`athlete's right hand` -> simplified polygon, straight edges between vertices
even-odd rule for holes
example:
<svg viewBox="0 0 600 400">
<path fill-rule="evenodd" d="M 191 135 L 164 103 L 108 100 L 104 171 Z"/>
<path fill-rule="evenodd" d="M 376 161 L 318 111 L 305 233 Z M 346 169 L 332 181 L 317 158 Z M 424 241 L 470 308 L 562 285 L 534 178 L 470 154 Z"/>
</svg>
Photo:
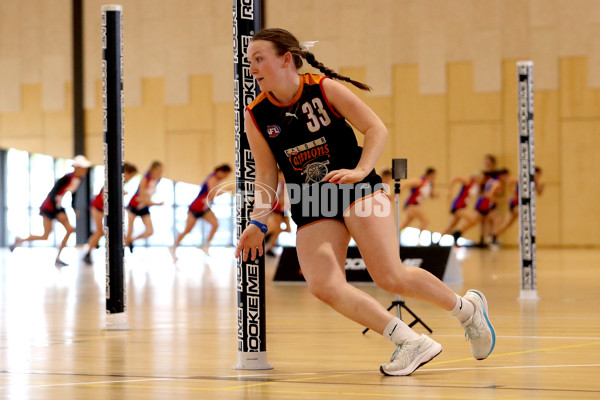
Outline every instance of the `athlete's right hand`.
<svg viewBox="0 0 600 400">
<path fill-rule="evenodd" d="M 249 253 L 251 261 L 255 260 L 257 255 L 262 257 L 263 253 L 263 243 L 264 235 L 256 225 L 249 224 L 240 237 L 236 250 L 235 257 L 238 258 L 242 253 L 243 261 L 247 261 Z"/>
</svg>

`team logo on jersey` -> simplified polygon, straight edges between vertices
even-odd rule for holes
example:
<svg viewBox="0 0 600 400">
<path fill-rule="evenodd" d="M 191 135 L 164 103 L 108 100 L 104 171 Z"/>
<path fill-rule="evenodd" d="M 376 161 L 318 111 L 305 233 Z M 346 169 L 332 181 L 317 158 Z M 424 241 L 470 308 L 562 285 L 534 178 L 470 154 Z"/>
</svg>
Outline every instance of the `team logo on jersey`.
<svg viewBox="0 0 600 400">
<path fill-rule="evenodd" d="M 306 165 L 301 175 L 305 175 L 306 183 L 312 183 L 321 182 L 328 172 L 328 167 L 329 161 L 325 161 L 321 162 L 314 162 Z"/>
<path fill-rule="evenodd" d="M 328 145 L 324 137 L 322 137 L 315 140 L 284 150 L 285 155 L 287 156 L 294 170 L 301 171 L 303 175 L 306 175 L 307 182 L 318 182 L 326 175 L 329 162 L 330 153 Z"/>
<path fill-rule="evenodd" d="M 281 128 L 277 125 L 270 125 L 268 126 L 267 127 L 267 132 L 269 137 L 272 138 L 277 137 L 281 132 Z"/>
</svg>

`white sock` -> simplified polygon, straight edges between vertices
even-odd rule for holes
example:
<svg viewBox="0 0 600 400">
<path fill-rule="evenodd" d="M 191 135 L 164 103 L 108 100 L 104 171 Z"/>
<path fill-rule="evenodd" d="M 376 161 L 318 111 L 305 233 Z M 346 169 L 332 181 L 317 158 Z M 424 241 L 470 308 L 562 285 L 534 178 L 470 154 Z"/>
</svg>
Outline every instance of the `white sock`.
<svg viewBox="0 0 600 400">
<path fill-rule="evenodd" d="M 392 342 L 396 344 L 403 344 L 405 341 L 419 339 L 420 335 L 411 329 L 408 325 L 398 318 L 394 317 L 387 325 L 383 332 L 383 336 Z"/>
<path fill-rule="evenodd" d="M 457 297 L 456 303 L 453 309 L 447 312 L 452 316 L 458 319 L 461 324 L 465 322 L 473 315 L 474 311 L 474 307 L 472 303 L 464 299 L 456 293 L 456 299 Z"/>
</svg>

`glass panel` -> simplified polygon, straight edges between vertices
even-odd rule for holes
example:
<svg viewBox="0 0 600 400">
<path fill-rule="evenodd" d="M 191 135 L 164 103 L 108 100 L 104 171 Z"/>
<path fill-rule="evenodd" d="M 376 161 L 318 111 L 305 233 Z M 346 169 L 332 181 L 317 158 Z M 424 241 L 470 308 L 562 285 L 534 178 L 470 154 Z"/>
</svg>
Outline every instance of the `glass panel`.
<svg viewBox="0 0 600 400">
<path fill-rule="evenodd" d="M 51 190 L 55 182 L 58 178 L 55 179 L 54 170 L 54 163 L 52 157 L 39 154 L 32 154 L 30 158 L 31 164 L 30 177 L 31 181 L 30 188 L 30 203 L 31 207 L 39 210 L 39 208 Z"/>
<path fill-rule="evenodd" d="M 163 206 L 168 207 L 173 206 L 174 202 L 174 185 L 172 180 L 168 179 L 162 178 L 157 185 L 156 192 L 152 198 L 153 201 L 158 202 L 164 202 Z"/>
<path fill-rule="evenodd" d="M 151 209 L 151 215 L 154 231 L 153 235 L 148 240 L 148 245 L 172 245 L 174 240 L 173 237 L 173 208 L 166 206 L 153 206 Z"/>
<path fill-rule="evenodd" d="M 225 218 L 233 218 L 234 195 L 228 193 L 224 193 L 214 198 L 213 202 L 211 206 L 212 211 L 214 212 L 218 219 Z"/>
<path fill-rule="evenodd" d="M 8 207 L 7 220 L 8 242 L 10 244 L 14 243 L 16 237 L 22 237 L 20 238 L 28 237 L 30 233 L 29 226 L 29 212 L 27 207 L 22 207 L 14 208 Z"/>
<path fill-rule="evenodd" d="M 199 193 L 200 189 L 200 186 L 182 182 L 175 182 L 175 197 L 176 205 L 181 206 L 189 206 L 195 199 Z"/>
<path fill-rule="evenodd" d="M 211 209 L 219 221 L 219 227 L 211 243 L 213 245 L 227 246 L 233 244 L 233 238 L 235 230 L 235 223 L 233 215 L 233 208 L 234 196 L 228 193 L 224 193 L 219 196 L 215 197 L 211 207 Z"/>
<path fill-rule="evenodd" d="M 39 209 L 34 209 L 30 212 L 31 230 L 31 235 L 41 235 L 44 233 L 43 222 L 43 217 L 39 213 Z M 48 240 L 40 240 L 28 242 L 30 246 L 35 247 L 50 247 L 55 246 L 55 233 L 54 231 L 49 234 Z M 56 227 L 56 221 L 54 221 L 54 227 Z M 64 227 L 61 235 L 64 235 Z M 63 236 L 58 236 L 62 239 Z"/>
<path fill-rule="evenodd" d="M 234 232 L 233 221 L 229 218 L 218 218 L 219 223 L 219 227 L 213 238 L 211 242 L 211 246 L 229 246 L 233 244 L 233 236 Z M 206 229 L 206 234 L 208 234 L 210 230 L 210 225 L 203 221 Z"/>
<path fill-rule="evenodd" d="M 29 157 L 28 152 L 11 149 L 9 149 L 7 153 L 7 204 L 8 208 L 12 208 L 16 207 L 26 209 L 28 205 L 24 200 L 29 198 Z"/>
<path fill-rule="evenodd" d="M 60 158 L 59 158 L 55 160 L 55 180 L 57 180 L 64 176 L 64 175 L 68 173 L 73 172 L 73 164 L 72 160 Z M 43 156 L 46 157 L 51 157 L 49 156 Z"/>
<path fill-rule="evenodd" d="M 105 181 L 104 172 L 104 166 L 94 166 L 91 170 L 91 191 L 92 189 L 91 198 L 92 200 L 97 196 L 104 186 L 104 179 Z"/>
</svg>

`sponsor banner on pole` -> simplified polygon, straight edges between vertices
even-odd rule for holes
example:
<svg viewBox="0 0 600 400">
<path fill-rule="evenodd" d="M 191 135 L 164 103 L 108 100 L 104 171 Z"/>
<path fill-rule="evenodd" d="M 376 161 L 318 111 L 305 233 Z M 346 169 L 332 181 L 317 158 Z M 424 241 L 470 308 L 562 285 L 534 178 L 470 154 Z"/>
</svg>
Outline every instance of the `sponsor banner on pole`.
<svg viewBox="0 0 600 400">
<path fill-rule="evenodd" d="M 535 201 L 536 192 L 535 187 L 534 135 L 533 76 L 533 62 L 529 61 L 517 62 L 518 84 L 518 112 L 519 146 L 518 150 L 519 162 L 518 186 L 519 198 L 519 215 L 521 267 L 521 292 L 520 299 L 537 299 L 536 268 L 536 254 Z"/>
<path fill-rule="evenodd" d="M 250 220 L 250 215 L 254 202 L 255 178 L 255 164 L 244 129 L 244 110 L 259 93 L 259 89 L 249 70 L 250 65 L 246 55 L 247 47 L 252 37 L 260 28 L 260 0 L 233 0 L 233 48 L 234 70 L 234 113 L 236 192 L 235 196 L 236 202 L 235 216 L 236 220 L 236 238 L 238 239 Z M 268 369 L 273 368 L 266 362 L 266 322 L 264 256 L 244 262 L 241 257 L 237 260 L 236 272 L 237 308 L 238 364 L 233 368 L 242 369 Z"/>
<path fill-rule="evenodd" d="M 103 84 L 102 85 L 105 177 L 104 192 L 104 209 L 105 217 L 104 231 L 106 238 L 106 312 L 110 317 L 119 314 L 124 315 L 126 308 L 126 299 L 123 257 L 124 227 L 123 208 L 123 173 L 122 169 L 123 159 L 123 90 L 122 71 L 123 67 L 122 42 L 122 10 L 120 5 L 104 5 L 102 9 L 102 18 L 101 27 L 103 58 L 102 65 Z M 122 319 L 119 326 L 108 324 L 107 329 L 122 329 L 127 328 Z"/>
</svg>

